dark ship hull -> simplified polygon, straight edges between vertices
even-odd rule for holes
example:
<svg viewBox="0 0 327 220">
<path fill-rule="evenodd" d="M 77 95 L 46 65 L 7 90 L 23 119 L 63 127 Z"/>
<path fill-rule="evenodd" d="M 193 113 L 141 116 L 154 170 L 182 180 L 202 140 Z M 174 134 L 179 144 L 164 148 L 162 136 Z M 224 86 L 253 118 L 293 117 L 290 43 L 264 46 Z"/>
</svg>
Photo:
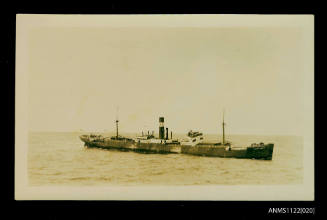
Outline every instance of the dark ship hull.
<svg viewBox="0 0 327 220">
<path fill-rule="evenodd" d="M 90 139 L 88 135 L 83 135 L 79 137 L 85 144 L 86 147 L 93 148 L 99 148 L 111 150 L 128 151 L 132 151 L 142 153 L 158 153 L 162 154 L 179 153 L 200 156 L 215 157 L 232 158 L 255 159 L 270 160 L 272 159 L 274 144 L 271 144 L 252 146 L 244 148 L 231 148 L 227 146 L 205 143 L 194 146 L 189 146 L 177 144 L 166 143 L 140 143 L 130 139 L 120 140 L 115 140 L 103 138 L 96 139 L 94 140 Z"/>
<path fill-rule="evenodd" d="M 205 144 L 207 145 L 185 146 L 181 146 L 181 153 L 185 154 L 189 154 L 201 156 L 215 157 L 232 158 L 256 159 L 270 160 L 272 159 L 274 144 L 269 144 L 261 146 L 256 147 L 236 148 L 232 148 L 230 149 L 223 146 L 216 146 L 212 144 Z"/>
</svg>

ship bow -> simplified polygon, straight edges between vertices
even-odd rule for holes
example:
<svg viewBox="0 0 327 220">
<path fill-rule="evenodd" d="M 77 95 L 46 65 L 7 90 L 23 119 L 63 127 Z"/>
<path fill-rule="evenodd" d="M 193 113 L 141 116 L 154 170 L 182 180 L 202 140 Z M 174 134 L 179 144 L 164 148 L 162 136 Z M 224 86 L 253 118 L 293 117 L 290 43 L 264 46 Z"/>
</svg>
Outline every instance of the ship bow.
<svg viewBox="0 0 327 220">
<path fill-rule="evenodd" d="M 248 147 L 247 150 L 247 157 L 250 158 L 255 159 L 272 160 L 274 145 L 275 144 L 270 143 L 266 145 L 265 145 L 262 147 Z"/>
</svg>

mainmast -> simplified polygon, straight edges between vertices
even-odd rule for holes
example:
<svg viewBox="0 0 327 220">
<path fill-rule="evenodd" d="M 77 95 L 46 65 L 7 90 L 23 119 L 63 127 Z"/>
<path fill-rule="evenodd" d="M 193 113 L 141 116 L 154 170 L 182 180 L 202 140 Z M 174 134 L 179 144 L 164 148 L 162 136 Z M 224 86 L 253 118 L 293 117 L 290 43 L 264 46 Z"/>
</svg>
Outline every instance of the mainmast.
<svg viewBox="0 0 327 220">
<path fill-rule="evenodd" d="M 223 129 L 223 147 L 225 144 L 225 129 L 224 116 L 224 109 L 223 112 L 223 121 L 222 125 Z"/>
</svg>

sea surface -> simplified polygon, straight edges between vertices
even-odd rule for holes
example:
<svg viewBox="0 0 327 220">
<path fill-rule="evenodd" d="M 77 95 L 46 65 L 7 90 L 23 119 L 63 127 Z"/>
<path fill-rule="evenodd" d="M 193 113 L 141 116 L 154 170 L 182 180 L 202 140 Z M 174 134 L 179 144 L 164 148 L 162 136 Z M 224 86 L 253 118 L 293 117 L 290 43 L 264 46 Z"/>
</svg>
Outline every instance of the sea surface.
<svg viewBox="0 0 327 220">
<path fill-rule="evenodd" d="M 53 185 L 74 186 L 112 186 L 163 185 L 228 185 L 249 184 L 254 185 L 263 184 L 267 185 L 284 184 L 301 184 L 303 179 L 303 141 L 301 137 L 291 136 L 262 136 L 234 135 L 226 137 L 237 146 L 246 146 L 255 142 L 274 143 L 275 145 L 272 161 L 248 159 L 220 158 L 195 156 L 179 154 L 144 154 L 132 152 L 123 152 L 84 147 L 84 143 L 79 139 L 79 135 L 87 133 L 73 132 L 38 132 L 40 133 L 29 133 L 28 168 L 29 186 L 49 186 Z M 218 135 L 205 135 L 206 141 L 220 141 Z M 175 138 L 181 138 L 186 135 L 175 135 Z M 135 134 L 124 134 L 129 137 Z M 111 134 L 102 134 L 106 136 Z"/>
</svg>

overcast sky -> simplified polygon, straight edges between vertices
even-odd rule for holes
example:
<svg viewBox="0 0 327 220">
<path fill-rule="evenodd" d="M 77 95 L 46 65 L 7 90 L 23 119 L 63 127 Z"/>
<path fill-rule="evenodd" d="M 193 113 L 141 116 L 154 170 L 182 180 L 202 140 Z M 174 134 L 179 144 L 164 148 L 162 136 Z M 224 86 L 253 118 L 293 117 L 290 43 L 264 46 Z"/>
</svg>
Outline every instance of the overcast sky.
<svg viewBox="0 0 327 220">
<path fill-rule="evenodd" d="M 137 27 L 132 28 L 124 27 L 42 27 L 30 31 L 28 43 L 29 57 L 29 92 L 29 130 L 40 131 L 71 131 L 75 130 L 112 131 L 116 128 L 114 123 L 119 105 L 120 131 L 139 132 L 143 130 L 153 130 L 158 133 L 158 116 L 165 116 L 165 125 L 175 132 L 185 133 L 190 129 L 200 130 L 206 133 L 221 133 L 222 112 L 225 108 L 226 132 L 230 134 L 270 134 L 301 135 L 304 124 L 303 119 L 305 102 L 303 96 L 305 54 L 303 33 L 300 28 L 256 27 L 163 28 Z"/>
</svg>

